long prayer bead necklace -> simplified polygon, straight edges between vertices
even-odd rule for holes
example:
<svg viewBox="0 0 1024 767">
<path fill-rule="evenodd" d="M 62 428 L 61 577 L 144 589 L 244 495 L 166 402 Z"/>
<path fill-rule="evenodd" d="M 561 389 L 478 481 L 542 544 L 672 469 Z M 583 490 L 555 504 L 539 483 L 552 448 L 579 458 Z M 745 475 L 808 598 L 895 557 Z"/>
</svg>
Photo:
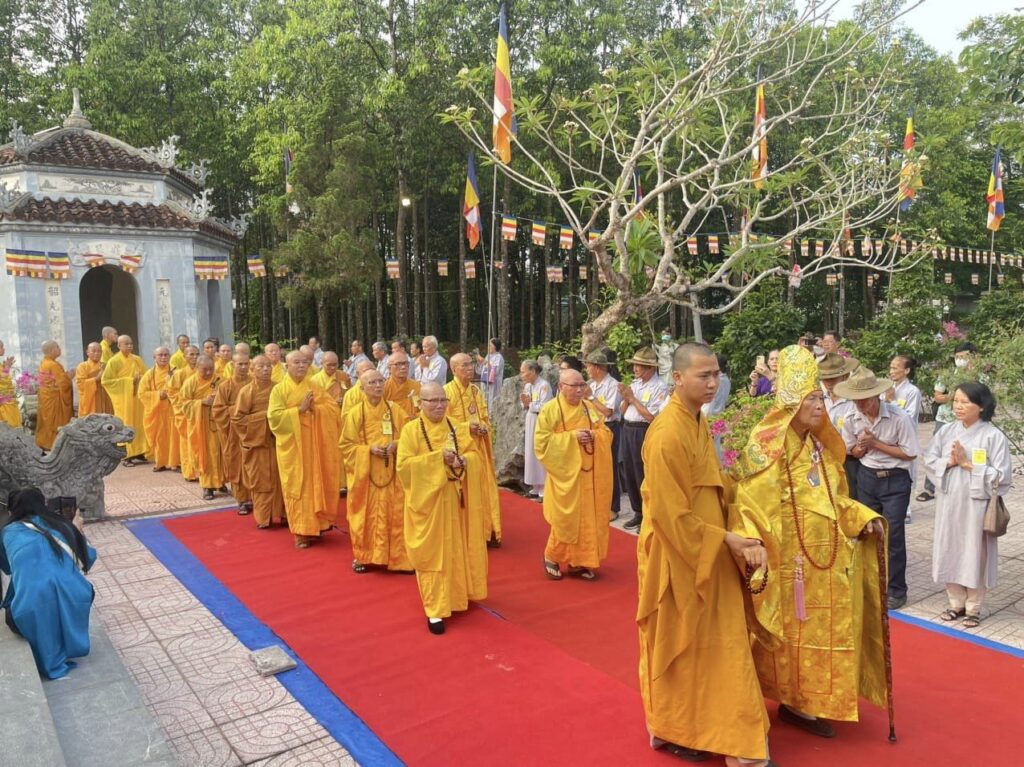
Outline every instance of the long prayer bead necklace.
<svg viewBox="0 0 1024 767">
<path fill-rule="evenodd" d="M 558 406 L 563 432 L 567 432 L 568 429 L 560 402 L 557 398 L 555 401 Z M 594 452 L 594 446 L 592 442 L 588 444 L 581 444 L 582 448 L 587 455 L 593 456 Z M 588 407 L 585 402 L 581 400 L 580 404 L 582 405 L 588 420 L 588 425 L 593 425 L 593 420 L 589 411 Z M 591 472 L 593 468 L 584 470 L 581 466 L 581 471 Z"/>
<path fill-rule="evenodd" d="M 391 463 L 387 454 L 382 458 L 385 469 L 389 469 L 389 477 L 383 484 L 377 483 L 374 479 L 372 469 L 369 473 L 369 477 L 372 484 L 379 489 L 385 488 L 393 483 L 396 473 L 396 463 Z M 366 436 L 366 424 L 365 401 L 360 400 L 361 422 L 361 435 L 363 443 L 368 444 L 368 440 Z M 394 424 L 392 411 L 390 406 L 385 400 L 385 405 L 387 409 L 387 419 L 390 423 Z"/>
<path fill-rule="evenodd" d="M 790 500 L 796 535 L 801 551 L 808 562 L 818 570 L 830 570 L 835 563 L 838 553 L 840 539 L 838 521 L 838 515 L 826 467 L 822 465 L 821 470 L 834 517 L 831 521 L 830 529 L 831 549 L 829 561 L 824 565 L 818 563 L 811 556 L 805 543 L 800 523 L 800 518 L 795 497 L 796 493 L 791 470 L 790 462 L 787 456 L 785 463 L 790 495 Z M 812 435 L 811 439 L 814 449 L 812 456 L 812 462 L 818 464 L 823 448 Z"/>
<path fill-rule="evenodd" d="M 457 457 L 462 458 L 459 449 L 456 431 L 450 419 L 445 418 L 454 446 L 454 451 Z M 427 432 L 422 415 L 417 419 L 420 425 L 421 433 L 427 445 L 429 451 L 433 452 L 434 449 Z M 453 476 L 448 477 L 450 481 L 461 479 L 465 471 L 465 466 L 459 466 L 457 472 L 455 467 L 451 467 L 446 464 L 446 467 Z"/>
</svg>

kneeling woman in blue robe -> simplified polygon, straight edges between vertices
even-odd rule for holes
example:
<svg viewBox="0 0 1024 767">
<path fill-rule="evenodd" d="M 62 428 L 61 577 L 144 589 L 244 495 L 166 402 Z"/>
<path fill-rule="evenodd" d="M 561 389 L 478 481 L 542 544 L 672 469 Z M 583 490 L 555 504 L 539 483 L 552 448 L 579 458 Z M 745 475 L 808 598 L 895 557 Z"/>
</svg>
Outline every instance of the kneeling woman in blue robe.
<svg viewBox="0 0 1024 767">
<path fill-rule="evenodd" d="M 0 532 L 0 569 L 11 576 L 9 589 L 0 607 L 6 607 L 8 624 L 29 642 L 39 671 L 47 679 L 63 678 L 75 664 L 69 658 L 86 656 L 89 652 L 89 615 L 94 597 L 94 588 L 84 575 L 96 560 L 96 553 L 88 544 L 83 534 L 61 515 L 47 509 L 43 494 L 38 489 L 30 488 L 9 494 L 8 502 L 11 518 Z"/>
</svg>

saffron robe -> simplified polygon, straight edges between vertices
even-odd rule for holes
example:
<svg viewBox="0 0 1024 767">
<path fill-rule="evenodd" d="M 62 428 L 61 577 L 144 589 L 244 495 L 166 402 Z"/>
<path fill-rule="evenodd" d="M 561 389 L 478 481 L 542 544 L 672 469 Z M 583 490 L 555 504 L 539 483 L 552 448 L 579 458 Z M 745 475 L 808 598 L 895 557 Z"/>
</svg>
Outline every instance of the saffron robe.
<svg viewBox="0 0 1024 767">
<path fill-rule="evenodd" d="M 223 367 L 223 371 L 221 374 L 221 378 L 225 380 L 230 380 L 235 378 L 234 367 L 233 361 L 229 360 Z M 247 382 L 252 381 L 253 377 L 251 367 L 250 368 L 246 381 Z"/>
<path fill-rule="evenodd" d="M 572 407 L 561 393 L 557 398 L 544 405 L 539 414 L 535 435 L 535 453 L 547 471 L 543 504 L 544 516 L 551 528 L 545 552 L 545 559 L 574 567 L 597 568 L 607 555 L 609 535 L 609 517 L 607 510 L 611 503 L 613 478 L 605 468 L 611 465 L 611 432 L 604 423 L 604 418 L 596 409 L 582 403 Z M 592 452 L 588 452 L 577 440 L 576 431 L 582 429 L 593 430 Z"/>
<path fill-rule="evenodd" d="M 113 414 L 113 407 L 110 399 L 100 381 L 100 368 L 102 363 L 97 363 L 87 359 L 78 365 L 75 372 L 75 381 L 79 394 L 77 417 L 82 418 L 94 413 Z"/>
<path fill-rule="evenodd" d="M 653 736 L 689 748 L 751 759 L 765 759 L 769 722 L 751 654 L 740 568 L 723 541 L 732 517 L 739 514 L 726 505 L 726 485 L 705 420 L 698 421 L 675 394 L 648 429 L 642 452 L 646 477 L 641 489 L 645 511 L 638 542 L 639 600 L 637 614 L 640 644 L 640 688 L 649 732 Z"/>
<path fill-rule="evenodd" d="M 181 369 L 187 366 L 187 360 L 182 350 L 178 348 L 171 356 L 169 360 L 169 364 L 172 369 L 175 370 Z"/>
<path fill-rule="evenodd" d="M 178 431 L 175 426 L 173 406 L 169 396 L 165 399 L 160 397 L 161 392 L 165 390 L 173 372 L 170 366 L 162 367 L 156 365 L 147 371 L 140 380 L 138 388 L 138 396 L 143 408 L 144 416 L 143 422 L 149 449 L 149 454 L 155 468 L 167 467 L 172 468 L 180 465 L 180 448 Z"/>
<path fill-rule="evenodd" d="M 184 385 L 195 373 L 195 369 L 187 365 L 183 368 L 175 371 L 166 385 L 168 396 L 172 406 L 174 424 L 178 435 L 180 464 L 182 476 L 188 480 L 194 480 L 198 477 L 188 438 L 187 422 L 182 407 L 181 390 Z"/>
<path fill-rule="evenodd" d="M 106 339 L 102 339 L 99 343 L 101 347 L 101 363 L 107 363 L 116 354 L 120 351 Z"/>
<path fill-rule="evenodd" d="M 344 393 L 342 409 L 342 413 L 346 412 L 360 402 L 366 400 L 362 389 L 361 384 L 358 380 Z"/>
<path fill-rule="evenodd" d="M 233 370 L 232 373 L 231 378 L 225 377 L 225 370 L 227 365 L 231 364 L 231 360 L 223 360 L 218 356 L 214 358 L 214 375 L 224 381 L 233 379 Z"/>
<path fill-rule="evenodd" d="M 22 426 L 22 421 L 19 407 L 17 402 L 15 389 L 11 374 L 11 370 L 0 366 L 0 421 L 5 423 L 12 428 L 18 428 Z"/>
<path fill-rule="evenodd" d="M 144 427 L 144 408 L 137 395 L 136 374 L 140 377 L 146 372 L 146 365 L 139 356 L 133 354 L 127 356 L 118 351 L 106 364 L 101 380 L 112 402 L 115 415 L 126 425 L 134 430 L 135 436 L 132 442 L 125 444 L 126 456 L 131 457 L 146 454 L 149 449 Z"/>
<path fill-rule="evenodd" d="M 50 680 L 66 676 L 75 663 L 67 659 L 87 656 L 90 650 L 89 615 L 94 596 L 93 586 L 76 566 L 73 558 L 63 551 L 56 555 L 44 535 L 19 522 L 6 525 L 0 532 L 0 570 L 12 576 L 1 607 L 6 608 L 18 629 L 30 645 L 39 673 Z M 70 544 L 60 533 L 46 525 L 39 516 L 33 515 L 26 520 L 40 530 L 46 530 L 57 540 Z M 88 567 L 96 561 L 96 551 L 91 546 L 87 548 Z"/>
<path fill-rule="evenodd" d="M 58 429 L 70 421 L 72 414 L 72 383 L 63 366 L 55 360 L 44 358 L 40 366 L 35 439 L 36 445 L 45 450 L 52 449 Z"/>
<path fill-rule="evenodd" d="M 755 617 L 753 655 L 764 695 L 809 715 L 840 721 L 857 721 L 859 695 L 884 707 L 886 692 L 878 570 L 874 536 L 857 538 L 867 523 L 881 516 L 849 497 L 844 466 L 845 448 L 837 440 L 835 450 L 823 449 L 816 467 L 812 462 L 813 443 L 787 428 L 783 453 L 770 467 L 737 483 L 736 503 L 742 518 L 753 524 L 769 555 L 769 583 L 761 593 L 752 596 Z M 807 621 L 797 619 L 793 587 L 797 557 L 801 557 Z M 808 554 L 817 565 L 827 565 L 837 536 L 839 549 L 831 569 L 821 569 L 807 559 Z M 793 480 L 799 529 L 796 529 L 786 462 Z M 836 507 L 829 501 L 829 487 Z"/>
<path fill-rule="evenodd" d="M 484 531 L 485 539 L 489 539 L 493 535 L 498 540 L 502 540 L 501 516 L 489 418 L 486 399 L 478 387 L 472 383 L 465 388 L 456 378 L 443 386 L 449 401 L 447 415 L 451 418 L 467 425 L 477 423 L 487 427 L 488 433 L 473 437 L 478 452 L 485 466 L 486 476 L 490 479 L 486 484 L 487 493 L 483 499 L 487 510 L 486 523 Z"/>
<path fill-rule="evenodd" d="M 330 397 L 336 401 L 343 400 L 338 404 L 339 422 L 339 430 L 343 427 L 344 411 L 343 406 L 344 396 L 351 385 L 351 379 L 340 369 L 336 370 L 333 377 L 329 376 L 322 369 L 317 372 L 308 374 L 313 382 L 325 390 Z M 347 487 L 347 481 L 345 461 L 339 445 L 339 489 Z"/>
<path fill-rule="evenodd" d="M 241 379 L 221 380 L 216 389 L 215 399 L 210 414 L 218 432 L 224 476 L 230 486 L 233 497 L 240 503 L 250 501 L 250 494 L 244 481 L 240 439 L 231 422 L 231 417 L 240 390 L 248 384 L 248 377 Z"/>
<path fill-rule="evenodd" d="M 336 402 L 307 376 L 297 383 L 290 375 L 274 387 L 270 396 L 267 418 L 276 439 L 276 454 L 289 527 L 294 535 L 314 537 L 329 529 L 337 518 L 339 499 L 339 453 L 338 448 L 339 416 Z M 313 406 L 303 414 L 298 411 L 299 406 L 310 391 L 314 394 Z"/>
<path fill-rule="evenodd" d="M 410 561 L 415 569 L 421 599 L 427 618 L 445 618 L 468 607 L 468 600 L 485 600 L 487 593 L 486 513 L 483 504 L 487 494 L 486 468 L 466 425 L 447 418 L 435 424 L 422 415 L 406 424 L 402 431 L 397 452 L 398 475 L 405 492 L 405 542 Z M 467 460 L 465 470 L 453 470 L 444 463 L 443 450 L 454 448 Z M 456 431 L 452 441 L 449 423 Z"/>
<path fill-rule="evenodd" d="M 281 361 L 272 366 L 271 377 L 271 381 L 275 384 L 280 383 L 287 375 L 287 371 L 285 366 Z"/>
<path fill-rule="evenodd" d="M 344 414 L 339 445 L 344 460 L 348 483 L 346 512 L 354 558 L 364 564 L 385 565 L 390 570 L 412 570 L 404 542 L 404 491 L 397 476 L 396 455 L 385 458 L 369 454 L 371 446 L 384 447 L 397 440 L 408 419 L 403 411 L 382 398 L 375 407 L 367 399 Z"/>
<path fill-rule="evenodd" d="M 265 387 L 255 380 L 240 389 L 231 418 L 233 426 L 239 437 L 245 484 L 252 496 L 254 521 L 258 525 L 280 523 L 284 516 L 284 503 L 278 469 L 275 440 L 267 419 L 267 411 L 273 383 L 269 381 Z"/>
<path fill-rule="evenodd" d="M 205 381 L 197 374 L 189 378 L 181 388 L 180 395 L 181 408 L 185 418 L 188 443 L 195 467 L 199 475 L 200 486 L 206 489 L 216 489 L 224 486 L 225 478 L 221 454 L 221 435 L 211 415 L 212 407 L 204 404 L 202 400 L 214 395 L 221 382 L 215 375 Z"/>
<path fill-rule="evenodd" d="M 410 378 L 400 385 L 391 377 L 385 382 L 384 398 L 401 408 L 409 419 L 417 417 L 419 410 L 419 399 L 421 383 Z"/>
</svg>

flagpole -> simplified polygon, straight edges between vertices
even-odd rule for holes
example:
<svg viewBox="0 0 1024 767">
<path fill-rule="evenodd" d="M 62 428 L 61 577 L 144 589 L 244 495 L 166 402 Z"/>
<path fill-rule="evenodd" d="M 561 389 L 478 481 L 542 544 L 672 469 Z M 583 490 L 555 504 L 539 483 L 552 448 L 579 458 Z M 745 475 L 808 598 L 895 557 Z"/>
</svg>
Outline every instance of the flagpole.
<svg viewBox="0 0 1024 767">
<path fill-rule="evenodd" d="M 496 195 L 498 170 L 496 162 L 493 169 L 492 202 L 492 207 L 490 213 L 490 254 L 488 284 L 488 318 L 487 322 L 488 334 L 487 342 L 489 342 L 490 338 L 495 337 L 493 319 L 494 265 L 495 241 Z M 483 239 L 481 237 L 481 248 Z"/>
<path fill-rule="evenodd" d="M 990 250 L 988 256 L 989 265 L 988 284 L 988 292 L 991 292 L 992 286 L 993 262 L 995 258 L 994 249 L 994 244 L 995 230 L 990 230 Z"/>
</svg>

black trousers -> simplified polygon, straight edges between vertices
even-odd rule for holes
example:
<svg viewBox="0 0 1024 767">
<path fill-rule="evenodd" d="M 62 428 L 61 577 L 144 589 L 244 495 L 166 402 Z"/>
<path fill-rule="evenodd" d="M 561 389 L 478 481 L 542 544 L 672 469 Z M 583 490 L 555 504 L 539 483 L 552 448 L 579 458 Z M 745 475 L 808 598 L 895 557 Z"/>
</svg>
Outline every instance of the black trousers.
<svg viewBox="0 0 1024 767">
<path fill-rule="evenodd" d="M 622 489 L 618 462 L 619 446 L 621 439 L 621 420 L 617 421 L 605 422 L 612 434 L 611 455 L 612 464 L 611 468 L 613 479 L 613 494 L 612 498 L 611 511 L 617 514 L 620 512 Z"/>
<path fill-rule="evenodd" d="M 912 486 L 909 471 L 902 469 L 890 470 L 887 477 L 879 477 L 878 472 L 861 465 L 858 471 L 858 493 L 857 500 L 885 517 L 889 528 L 888 551 L 888 562 L 889 568 L 888 593 L 890 598 L 903 598 L 907 597 L 906 567 L 905 519 L 911 496 Z"/>
<path fill-rule="evenodd" d="M 642 501 L 640 489 L 644 479 L 644 468 L 642 458 L 642 448 L 649 423 L 623 422 L 620 438 L 619 457 L 623 488 L 627 494 L 634 513 L 642 516 Z"/>
<path fill-rule="evenodd" d="M 848 480 L 849 494 L 849 498 L 857 499 L 857 480 L 860 464 L 859 460 L 848 454 L 845 463 L 845 472 Z"/>
</svg>

